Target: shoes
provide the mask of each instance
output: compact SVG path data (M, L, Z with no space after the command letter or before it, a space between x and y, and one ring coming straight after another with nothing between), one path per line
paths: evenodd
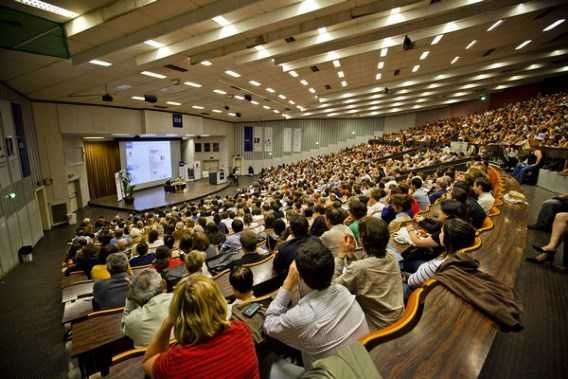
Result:
M533 263L540 264L548 262L552 263L554 261L555 253L556 252L544 252L534 257L528 257L527 256L526 261Z
M534 250L535 250L540 253L550 254L554 254L556 252L554 251L545 250L541 247L533 244L532 246Z
M544 227L543 229L540 225L536 224L531 224L527 225L527 227L529 230L535 230L544 231Z

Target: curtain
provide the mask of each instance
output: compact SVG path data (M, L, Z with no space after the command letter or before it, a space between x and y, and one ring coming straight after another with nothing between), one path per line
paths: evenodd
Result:
M84 142L85 152L86 166L90 196L93 200L101 197L116 194L116 190L114 174L121 169L120 160L120 155L118 142Z

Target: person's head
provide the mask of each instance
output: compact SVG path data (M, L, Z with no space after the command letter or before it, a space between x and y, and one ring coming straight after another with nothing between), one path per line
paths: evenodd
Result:
M408 211L410 208L410 203L408 197L408 195L404 194L395 194L390 196L390 204L392 207L396 212L401 212Z
M440 241L448 254L453 254L466 247L472 246L474 244L475 240L476 229L468 223L458 218L446 220L442 228L440 235Z
M390 237L387 223L382 220L375 217L368 217L359 224L359 230L361 242L365 251L368 255L383 258L386 253L386 247Z
M107 269L111 275L123 273L127 272L129 263L127 255L124 253L112 253L107 257L106 262Z
M284 232L286 229L286 225L284 221L280 218L279 218L274 221L273 229L275 234L279 236L281 236Z
M367 212L367 208L365 204L362 201L358 200L354 200L350 202L349 207L349 212L354 219L358 220L366 216Z
M159 232L155 229L151 229L148 233L148 242L151 243L155 242L159 237Z
M325 212L325 216L327 221L330 225L331 226L342 224L345 218L341 208L329 207L328 207Z
M309 224L307 220L304 216L299 215L295 215L290 218L290 228L294 237L299 238L303 237L308 235L309 228Z
M182 345L194 345L205 342L230 325L230 323L227 319L227 304L217 284L210 278L201 274L193 274L181 280L176 286L170 306L169 313L174 326L174 335L178 343Z
M252 292L253 284L253 274L251 270L247 267L241 266L236 266L231 269L229 281L235 292L237 297L240 295L248 294Z
M184 235L181 239L179 245L179 249L185 253L187 254L187 253L191 251L193 243L193 241L192 237L188 235Z
M185 260L185 265L187 270L189 274L196 273L201 271L206 258L206 254L203 251L193 250L187 254L186 253Z
M171 249L173 249L175 243L175 239L172 235L168 234L164 236L164 244L170 248Z
M386 196L386 192L382 189L378 188L376 189L374 189L370 192L369 201L373 203L373 204L379 202L382 198Z
M411 179L411 185L414 190L418 189L422 187L423 182L421 178L417 176L416 176Z
M165 285L160 274L153 268L144 269L144 270L135 276L130 284L128 292L128 299L135 301L138 305L142 306L148 302L151 298L165 291Z
M474 187L474 192L478 195L485 193L490 192L492 188L490 181L484 176L479 176L475 181Z
M460 203L465 204L467 200L468 196L468 194L467 190L460 186L456 186L455 183L452 188L451 195L451 199L453 199L460 202Z
M238 233L243 231L244 226L242 221L238 219L232 220L231 227L234 233Z
M136 252L139 256L143 256L147 254L148 250L148 244L145 242L141 242L137 244L136 248Z
M167 246L163 245L156 248L156 259L159 260L168 260L171 256L171 252L169 248Z
M202 251L204 252L208 250L209 244L209 239L207 235L205 233L201 232L195 232L193 236L192 247L193 250L197 250Z
M309 239L300 245L296 254L295 261L300 277L309 288L316 290L323 290L330 286L334 271L334 257L328 248L318 239Z
M253 230L249 229L245 229L240 235L240 240L242 248L245 254L246 253L254 253L256 250L256 248L258 241L256 234Z
M264 216L264 223L265 229L272 229L274 225L275 218L274 215L270 214L268 214Z
M328 230L328 228L325 217L323 216L319 216L314 219L314 220L310 229L310 235L318 237L321 237L322 234Z
M441 202L440 211L438 215L438 219L443 222L444 221L451 218L459 218L463 219L465 217L466 211L464 204L456 200L452 199L448 199Z

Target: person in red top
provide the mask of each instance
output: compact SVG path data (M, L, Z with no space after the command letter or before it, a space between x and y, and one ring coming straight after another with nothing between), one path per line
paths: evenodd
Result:
M164 321L148 347L143 360L144 371L152 378L189 378L196 379L203 378L260 379L259 367L254 344L250 331L242 321L227 321L227 304L217 284L210 278L201 274L192 274L177 284L170 306L169 315ZM168 346L172 328L178 344Z
M156 250L156 262L154 263L154 267L157 271L161 273L164 269L171 269L184 264L184 262L181 258L177 257L172 257L170 249L165 245L161 245Z

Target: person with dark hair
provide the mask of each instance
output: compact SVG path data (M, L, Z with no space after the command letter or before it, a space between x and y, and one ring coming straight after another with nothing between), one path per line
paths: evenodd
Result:
M314 238L306 241L297 249L297 253L282 286L265 313L264 330L267 335L301 351L305 369L310 370L315 360L334 354L337 349L357 342L359 338L367 334L369 330L363 311L353 295L345 287L332 283L334 268L334 257L321 241ZM297 304L289 308L292 293L297 290L302 295ZM281 360L274 364L279 365Z
M275 251L278 245L283 242L286 238L285 234L286 228L286 223L281 219L279 218L274 220L272 225L272 229L265 230L266 236L266 246L268 251L271 252ZM272 215L267 215L267 217L270 216L272 217Z
M76 271L83 271L88 278L91 279L91 271L93 267L97 262L97 258L99 250L99 248L93 244L88 244L80 249L77 254L75 259L76 263Z
M189 235L185 235L180 239L179 250L184 254L188 254L192 249L193 244L193 240L191 236Z
M415 273L408 277L407 284L410 289L416 288L420 286L434 275L438 268L444 261L447 258L462 249L473 245L475 241L476 230L472 225L465 221L458 218L452 218L445 222L440 233L440 243L446 251L438 257L422 264Z
M244 227L243 222L237 218L232 221L231 227L233 231L233 234L229 236L223 244L219 253L224 254L233 251L237 251L241 249L240 235Z
M255 299L253 291L253 274L251 270L247 267L241 266L234 266L231 270L229 278L229 281L233 289L235 300L231 305L234 305L250 301Z
M307 219L304 216L296 215L290 218L290 227L293 237L293 238L279 245L277 253L274 260L273 267L275 272L284 279L290 265L296 256L296 252L301 245L307 240L314 237L308 236L309 228Z
M115 247L109 244L102 247L99 251L97 257L97 262L92 268L90 274L90 278L93 280L100 280L109 279L111 275L107 268L107 258L110 254L115 253L118 251Z
M175 268L184 264L183 260L178 257L172 257L170 249L167 246L163 245L156 249L156 258L154 263L154 267L157 271L161 273L167 269L171 269Z
M360 223L360 231L361 243L366 254L366 258L354 261L346 267L343 257L347 254L354 260L354 245L350 248L346 248L335 260L335 282L344 286L354 295L365 313L370 329L384 328L397 320L404 310L404 300L399 263L394 255L385 251L390 237L387 224L382 220L370 216Z
M418 176L416 176L411 179L411 183L412 195L419 205L420 210L426 210L430 205L430 201L427 192L424 190L422 178Z
M240 241L242 246L241 250L243 254L241 258L235 261L231 262L231 266L236 265L251 264L259 261L267 257L264 250L259 250L257 246L258 238L255 232L251 229L245 229L240 235Z
M486 217L487 217L485 212L475 199L469 196L469 192L467 186L462 182L455 182L449 197L460 202L464 205L465 209L465 221L469 222L472 225L477 229L481 228L483 224Z
M205 227L205 231L209 239L209 244L214 245L217 249L221 247L222 243L225 242L226 238L225 234L220 231L217 225L213 222L209 222Z
M148 253L148 244L142 241L136 245L135 249L137 256L130 259L130 265L134 267L135 266L142 266L152 264L155 258L155 253Z
M486 176L480 176L475 180L473 188L474 191L477 196L477 202L487 215L495 203L494 197L491 192L492 188L491 184L489 180Z
M352 232L356 240L359 241L359 224L361 219L367 215L367 208L365 204L359 200L352 200L349 205L349 225L348 225Z
M314 236L315 237L321 237L325 232L329 230L325 217L326 216L319 216L314 219L309 231L310 235Z
M154 229L151 229L148 233L147 239L148 241L149 250L151 251L155 251L159 246L163 245L163 240L159 238L159 234L158 230Z
M336 257L342 248L345 237L348 236L355 238L350 228L344 224L345 214L341 208L330 207L326 209L325 217L329 230L323 233L320 238L322 242L332 253Z

